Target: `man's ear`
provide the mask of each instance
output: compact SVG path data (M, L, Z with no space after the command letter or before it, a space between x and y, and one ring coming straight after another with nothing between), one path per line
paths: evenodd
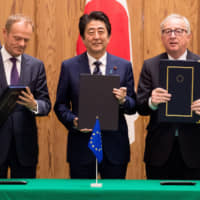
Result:
M86 47L85 41L85 37L81 37L83 43Z
M191 33L187 35L189 41L190 40L192 39L192 33Z

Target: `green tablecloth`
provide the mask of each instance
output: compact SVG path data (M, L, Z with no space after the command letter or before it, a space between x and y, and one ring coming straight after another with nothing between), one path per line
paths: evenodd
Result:
M99 180L99 182L103 184L101 188L92 188L89 183L95 183L95 180L81 180L59 179L27 179L27 185L0 185L0 200L31 200L35 199L42 200L104 200L145 200L143 199L154 200L200 200L200 181L195 181L197 185L191 186L164 186L160 185L160 181L144 180Z

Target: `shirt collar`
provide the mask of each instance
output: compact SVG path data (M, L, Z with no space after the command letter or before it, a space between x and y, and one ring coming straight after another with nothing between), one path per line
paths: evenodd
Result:
M7 50L6 50L4 46L1 48L1 52L3 61L4 62L8 61L12 56L13 58L13 56L9 54ZM22 56L21 55L16 57L17 61L19 61L21 64L21 60Z
M89 55L88 51L87 54L90 67L92 65L93 65L94 62L97 61L97 59L93 57L90 55ZM105 54L99 59L98 60L100 62L105 66L106 66L106 64L107 52L105 52Z
M187 58L187 49L179 58L175 59L171 56L168 54L168 59L171 60L186 60Z

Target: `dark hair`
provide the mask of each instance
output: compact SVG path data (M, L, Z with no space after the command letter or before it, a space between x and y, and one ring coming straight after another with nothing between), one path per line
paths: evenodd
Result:
M94 20L98 20L104 22L106 26L107 32L108 30L108 34L110 37L111 33L111 25L109 19L106 14L101 11L94 11L92 12L88 15L89 14L85 14L80 17L79 24L79 31L82 38L84 38L84 34L86 26L90 21Z

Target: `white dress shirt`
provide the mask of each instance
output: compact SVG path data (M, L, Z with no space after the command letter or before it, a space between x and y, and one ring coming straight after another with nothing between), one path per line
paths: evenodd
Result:
M90 69L90 73L93 74L94 71L96 66L95 66L94 62L97 61L101 62L101 65L99 67L102 74L103 75L107 74L106 73L106 64L107 56L107 52L99 59L98 60L93 57L87 52L88 60Z
M14 56L11 56L7 51L4 46L1 49L1 53L4 66L5 75L6 75L7 84L10 85L11 81L11 72L13 64L10 59L11 58ZM16 62L17 70L20 78L21 66L21 55L17 57L15 57L17 60Z

